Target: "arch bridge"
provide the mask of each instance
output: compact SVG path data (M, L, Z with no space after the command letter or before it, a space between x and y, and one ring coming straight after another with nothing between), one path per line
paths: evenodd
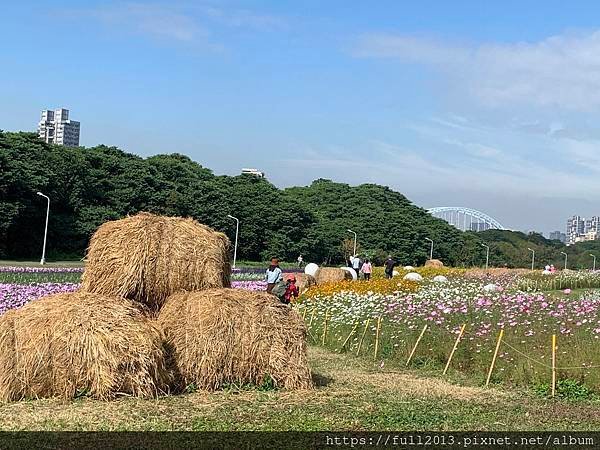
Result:
M428 212L435 217L445 220L452 225L463 231L483 231L489 229L497 229L504 230L508 229L495 219L488 215L480 211L471 208L461 207L437 207L428 209Z

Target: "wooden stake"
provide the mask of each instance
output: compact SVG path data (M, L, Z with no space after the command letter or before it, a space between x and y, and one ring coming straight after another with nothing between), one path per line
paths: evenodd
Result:
M327 332L328 321L329 317L328 318L329 313L329 309L327 309L325 314L324 323L324 328L322 338L322 345L325 345L325 343Z
M356 354L358 356L360 352L362 345L363 342L370 323L370 318L368 318L365 324L365 327L363 333L359 342L358 348Z
M552 336L552 382L551 395L554 399L555 396L556 390L556 336L554 333Z
M461 328L460 332L455 342L454 346L448 359L447 363L443 372L444 376L446 374L449 367L454 354L457 348L464 331L466 324L463 324Z
M494 354L493 353L493 358L489 369L486 381L485 387L488 387L490 382L491 377L495 364L497 356L500 346L504 331L504 329L501 329L498 338Z
M417 348L417 347L421 340L428 326L429 325L425 324L423 329L418 338L412 350L406 363L406 366L409 366L411 360Z
M374 353L374 361L376 361L379 347L379 340L381 324L382 316L379 316L377 320L376 337Z
M359 323L360 322L356 321L355 324L350 333L344 342L340 350L343 350L346 346L358 327Z
M314 319L316 310L316 306L314 306L312 311L311 316L309 323L309 328L311 327Z

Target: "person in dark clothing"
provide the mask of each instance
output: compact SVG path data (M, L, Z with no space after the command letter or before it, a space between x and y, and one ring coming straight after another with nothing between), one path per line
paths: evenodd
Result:
M395 267L397 263L393 259L390 254L384 263L385 269L385 277L390 280L393 276L394 267Z

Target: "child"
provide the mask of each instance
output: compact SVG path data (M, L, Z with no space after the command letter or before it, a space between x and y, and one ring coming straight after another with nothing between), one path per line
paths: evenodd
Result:
M299 290L296 284L296 277L292 274L288 279L286 283L286 288L282 302L286 304L289 304L292 298L297 299L299 295Z

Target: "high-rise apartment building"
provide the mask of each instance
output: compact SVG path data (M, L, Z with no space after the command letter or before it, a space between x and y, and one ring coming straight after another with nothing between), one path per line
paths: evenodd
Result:
M38 126L38 136L46 142L66 146L78 146L80 134L80 122L69 120L69 110L63 108L55 110L42 110L41 119Z
M577 242L592 240L598 240L600 235L600 217L596 216L586 219L580 216L573 216L567 220L566 244L571 245Z

